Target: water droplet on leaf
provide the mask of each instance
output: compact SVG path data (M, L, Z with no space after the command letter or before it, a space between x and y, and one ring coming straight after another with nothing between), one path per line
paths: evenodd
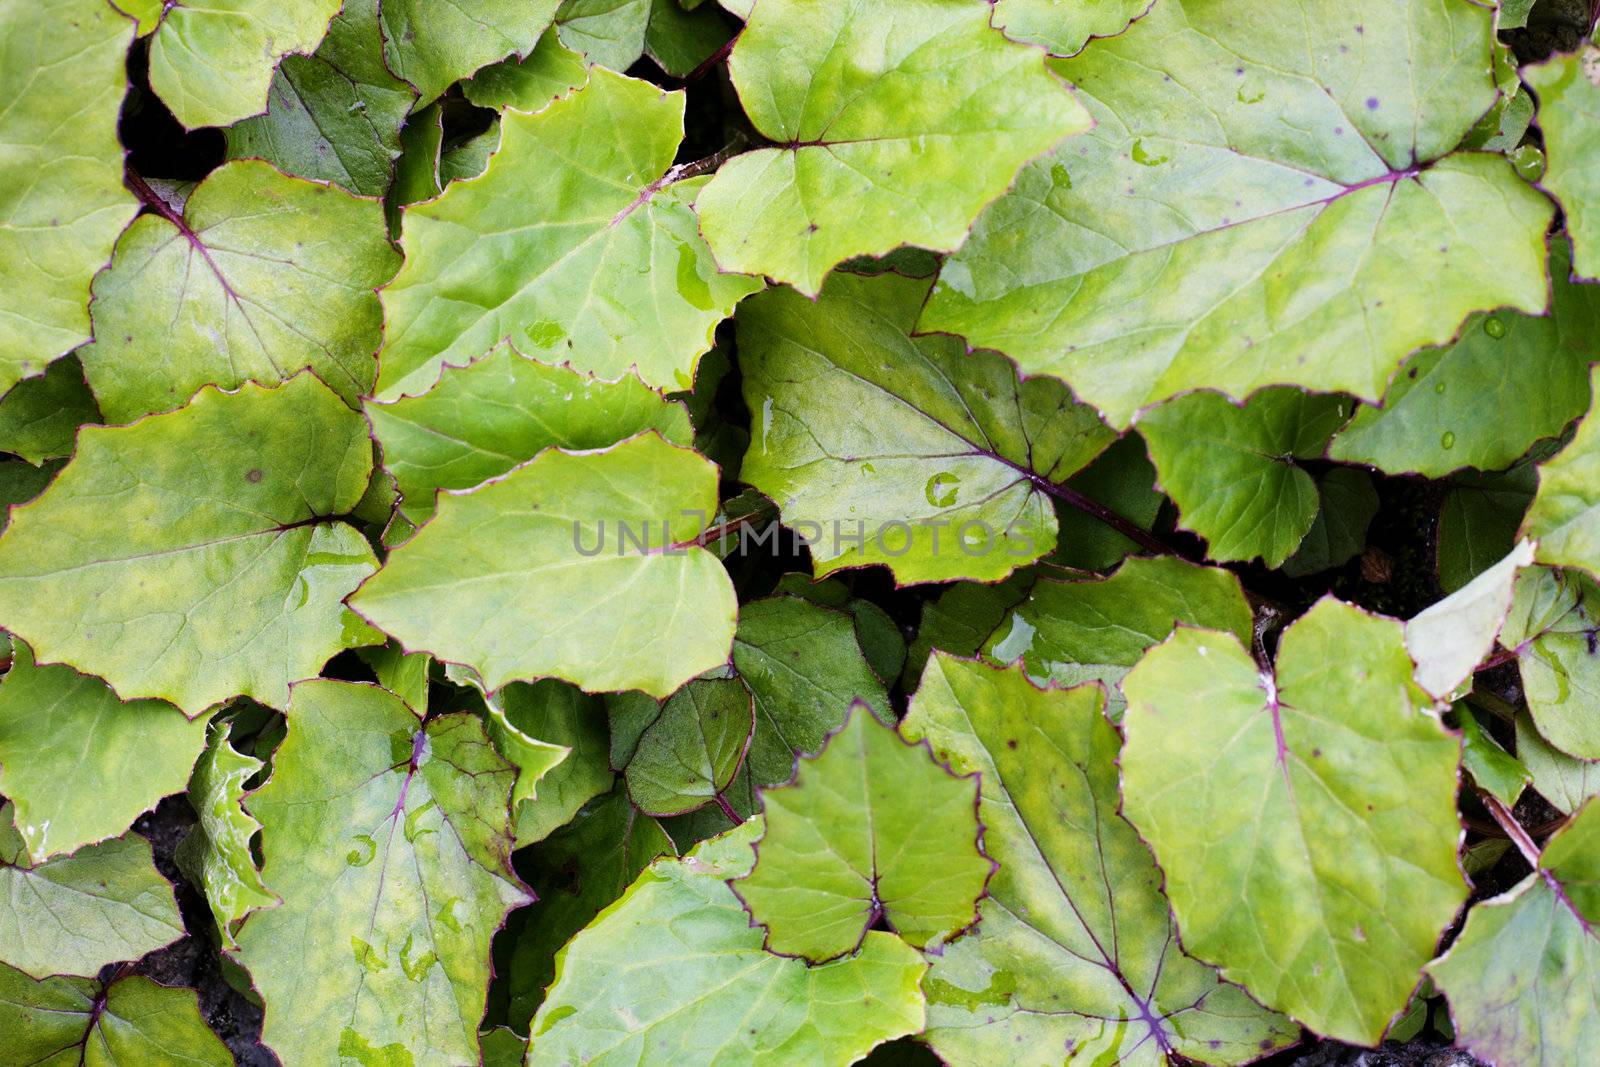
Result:
M1156 155L1145 150L1142 138L1134 142L1131 153L1134 161L1145 166L1157 166L1166 163L1169 157L1163 155Z
M960 481L959 477L949 472L940 472L931 477L927 482L925 488L925 496L929 503L937 507L944 508L952 506L957 498L957 487Z
M356 835L353 839L357 846L348 853L346 859L347 864L354 867L362 867L371 862L375 855L376 847L375 842L369 835Z

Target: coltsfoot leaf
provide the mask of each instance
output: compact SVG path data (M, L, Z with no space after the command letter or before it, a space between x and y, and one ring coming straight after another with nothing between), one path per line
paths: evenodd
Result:
M1595 165L1600 156L1600 48L1590 41L1571 54L1553 56L1544 62L1523 68L1522 75L1538 97L1538 123L1543 134L1548 163L1541 183L1560 201L1574 245L1573 267L1578 276L1591 280L1600 279L1600 172Z
M336 183L353 193L381 197L388 188L400 150L400 132L416 100L416 91L385 66L377 0L346 0L314 55L287 55L272 78L265 114L243 120L226 130L230 158L261 157L289 174Z
M241 806L251 781L264 766L263 761L241 753L230 743L231 722L221 721L212 731L209 741L195 766L187 794L199 821L178 848L177 863L199 886L209 903L223 944L230 949L236 948L233 926L255 909L276 905L280 899L264 885L250 845L261 824Z
M475 667L491 691L513 680L560 677L593 692L636 688L662 698L693 677L727 661L735 627L736 597L720 561L693 543L716 510L716 468L708 461L649 432L600 452L569 453L553 449L472 492L442 495L437 514L411 540L393 550L383 568L350 599L351 606L407 647Z
M683 130L684 96L596 67L585 86L533 114L506 112L500 149L481 178L455 185L436 201L406 209L402 241L407 261L383 295L390 333L380 358L379 398L425 391L438 377L440 363L464 364L508 337L519 350L538 359L569 362L575 370L613 379L635 367L643 381L658 388L688 389L698 357L711 347L711 331L759 281L718 273L688 205L704 178L678 179L670 170ZM529 204L555 210L530 226Z
M1600 413L1600 369L1590 369L1592 404L1569 444L1538 467L1538 490L1523 523L1523 535L1538 540L1537 557L1543 563L1584 568L1590 576L1600 580Z
M994 353L967 354L955 339L911 337L911 331L930 282L890 273L872 277L837 272L814 303L792 290L775 289L749 300L740 311L738 336L746 399L755 424L740 476L781 506L785 522L808 538L817 576L844 567L884 563L902 584L965 578L993 581L1042 556L1055 544L1057 524L1049 493L1103 450L1115 436L1087 406L1078 404L1058 381L1019 378L1011 363Z
M236 1062L230 1050L204 1023L195 990L162 986L144 976L122 977L105 986L85 978L53 977L39 982L0 964L0 1057L7 1063L91 1067L229 1067Z
M1540 735L1564 753L1584 759L1600 759L1600 652L1596 643L1600 620L1600 586L1581 572L1533 566L1518 574L1509 613L1499 635L1500 645L1515 653L1528 709Z
M286 738L275 756L272 778L248 800L248 810L263 824L264 879L283 899L282 905L252 914L238 932L239 956L266 1003L263 1039L286 1063L322 1063L374 1054L420 1066L475 1062L488 980L490 940L510 908L530 902L508 865L511 843L507 805L515 773L494 750L475 715L453 712L424 723L396 697L375 686L319 679L296 685Z
M0 805L0 897L9 903L0 912L0 961L40 979L59 974L92 976L109 963L135 960L185 935L172 887L155 868L150 843L132 832L35 865L26 862L24 839L14 824L15 808L10 802Z
M1085 102L1098 125L1025 169L1015 188L986 211L959 252L947 261L918 328L950 331L1013 356L1026 372L1058 375L1121 428L1143 407L1189 390L1208 387L1241 399L1264 385L1289 384L1376 400L1407 353L1452 339L1466 313L1504 306L1533 314L1546 310L1545 236L1553 208L1498 155L1452 151L1499 94L1489 65L1494 10L1467 0L1314 0L1290 20L1264 18L1225 0L1162 0L1122 35L1093 42L1077 57L1052 63Z
M110 269L95 279L92 313L97 341L82 350L83 368L107 421L119 423L182 406L205 384L233 390L247 381L274 385L309 367L351 406L372 388L377 371L373 356L382 341L382 309L375 290L395 273L400 260L384 232L380 205L331 187L286 176L260 160L238 160L213 171L188 197L181 217L171 211L141 216L121 237Z
M1184 627L1146 656L1121 684L1128 701L1121 760L1125 812L1156 853L1186 950L1218 964L1224 977L1242 983L1258 1000L1340 1040L1375 1044L1411 995L1420 971L1468 892L1456 859L1459 740L1444 729L1415 683L1400 624L1326 597L1282 633L1275 673L1259 668L1234 635Z
M408 518L419 524L432 514L436 491L469 489L505 473L549 447L577 450L605 448L645 430L657 430L669 443L691 446L694 434L684 405L668 401L630 374L613 382L525 358L509 345L502 345L463 367L444 366L437 382L424 393L386 403L368 401L364 407L384 454L385 467L395 474Z
M1196 566L1173 558L1130 558L1109 577L1067 581L1041 578L1012 610L1004 613L981 646L984 656L1001 665L1020 663L1025 674L1038 685L1068 686L1097 680L1108 688L1108 712L1114 721L1120 717L1125 703L1115 686L1148 650L1168 638L1178 624L1232 632L1243 644L1252 641L1253 615L1237 578L1225 569ZM949 652L977 651L940 646Z
M932 759L930 752L904 740L896 728L885 725L859 701L819 754L798 761L793 783L759 791L765 825L750 874L732 883L756 923L767 928L767 950L820 963L855 951L879 920L918 949L945 941L971 925L995 864L981 852L977 776L957 777Z
M15 639L11 666L0 682L0 792L13 803L16 827L34 864L120 834L164 796L182 792L205 745L206 720L189 720L169 703L155 700L121 701L101 680L59 665L37 665L27 644Z
M207 4L164 3L149 48L150 86L185 127L226 126L266 110L269 86L279 61L291 53L311 54L328 31L330 20L341 10L340 0L211 0Z
M1084 110L1044 68L1039 50L1012 43L990 26L991 8L978 0L898 0L893 6L846 0L764 0L754 9L729 58L729 73L755 129L777 146L745 153L724 165L695 201L704 232L721 268L770 277L814 297L831 268L852 255L880 255L906 244L941 251L957 249L980 210L1007 189L1020 165L1090 125Z
M1581 1061L1600 1039L1600 1017L1592 1009L1600 984L1600 941L1595 930L1600 918L1600 804L1590 803L1548 841L1536 870L1509 892L1475 905L1451 950L1429 966L1429 972L1447 996L1457 1034L1466 1048L1499 1067L1528 1067Z
M0 265L0 394L19 380L41 374L52 360L88 340L91 335L87 302L91 277L106 263L116 238L137 212L136 200L122 185L123 159L116 126L126 84L125 55L134 35L132 23L103 0L3 0L0 9L0 143Z
M13 512L0 542L0 619L30 645L41 663L64 662L104 678L121 698L160 697L191 715L239 694L282 708L291 682L312 676L362 629L339 601L377 566L371 548L354 528L336 519L360 500L371 472L372 450L362 419L309 373L274 388L246 385L234 394L205 389L187 407L121 427L87 427L79 435L77 453L40 497Z
M1175 1054L1210 1063L1246 1063L1294 1040L1297 1029L1182 952L1150 853L1117 809L1117 731L1101 714L1105 696L1098 685L1039 690L1015 667L1003 670L936 652L928 662L905 722L905 736L925 741L958 772L979 774L985 849L998 863L975 930L943 947L923 984L929 1000L928 1041L945 1062L962 1067L982 1067L999 1062L1045 1067L1070 1059L1137 1066L1164 1064Z
M1310 395L1295 389L1273 388L1255 393L1241 406L1212 391L1179 396L1143 413L1138 423L1164 491L1178 506L1182 526L1206 538L1208 558L1221 561L1261 559L1267 568L1278 568L1298 547L1313 524L1320 503L1316 485L1299 462L1321 457L1334 431L1351 415L1351 403L1340 396Z
M747 874L755 858L750 846L763 827L756 817L724 835L701 844L681 860L659 859L557 955L555 979L532 1025L527 1067L556 1067L577 1062L594 1067L623 1067L647 1059L689 1065L735 1063L802 1063L819 1067L849 1067L880 1043L923 1030L925 1003L918 987L927 967L917 952L891 933L869 931L858 954L818 967L770 954L727 881Z

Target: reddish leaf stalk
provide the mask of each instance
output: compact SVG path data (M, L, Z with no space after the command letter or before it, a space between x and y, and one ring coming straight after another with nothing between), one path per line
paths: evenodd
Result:
M1535 870L1539 869L1540 850L1532 838L1517 820L1511 811L1497 798L1490 794L1481 792L1480 796L1486 808L1517 848L1524 858Z

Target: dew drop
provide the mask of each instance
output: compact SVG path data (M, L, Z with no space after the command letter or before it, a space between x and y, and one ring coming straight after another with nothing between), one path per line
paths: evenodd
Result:
M1131 152L1132 157L1135 162L1145 166L1158 166L1167 162L1169 157L1162 155L1158 155L1148 151L1144 148L1143 139L1134 141Z
M940 472L931 477L927 482L925 488L925 495L928 502L936 507L945 508L953 505L957 497L957 487L960 481L959 477L949 472Z
M375 855L376 848L375 841L368 835L356 835L354 840L358 847L354 848L347 854L346 861L349 866L362 867L370 863Z
M1440 442L1442 448L1446 450L1452 449L1456 440L1456 436L1453 431L1445 431L1441 437Z
M1503 338L1506 332L1505 322L1497 316L1490 316L1483 323L1484 332L1490 337L1497 340Z
M1442 395L1446 390L1446 384L1443 380L1435 383L1435 392Z

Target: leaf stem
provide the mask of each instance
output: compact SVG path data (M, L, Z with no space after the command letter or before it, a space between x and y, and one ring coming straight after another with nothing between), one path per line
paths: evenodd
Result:
M1480 790L1480 797L1486 808L1517 848L1524 858L1535 871L1539 869L1539 850L1532 838L1517 820L1513 814L1499 799L1488 793Z
M193 239L193 235L183 218L135 171L130 167L125 170L126 184L139 200L176 227L183 233Z
M713 69L717 65L727 58L742 32L742 30L732 36L710 56L679 81L679 87L684 88L697 82Z
M719 792L715 797L716 802L725 816L736 826L741 825L746 820L740 816L723 795Z
M1055 483L1029 470L1026 474L1035 486L1080 511L1093 517L1131 541L1156 554L1183 557L1182 553L1159 537L1134 523L1112 509L1066 485Z
M1503 649L1487 657L1474 669L1474 673L1485 671L1517 659L1520 649Z

